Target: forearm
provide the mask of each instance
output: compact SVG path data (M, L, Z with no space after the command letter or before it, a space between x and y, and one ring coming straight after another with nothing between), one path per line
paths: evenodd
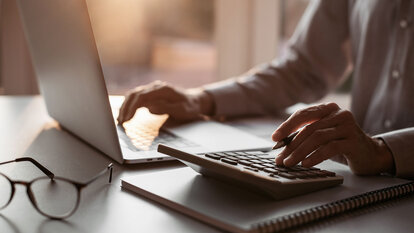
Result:
M216 115L223 116L233 116L272 113L276 113L291 105L301 102L314 102L323 96L348 74L350 61L347 55L349 50L347 24L346 1L321 1L311 2L293 37L290 41L290 46L286 56L273 62L258 67L239 78L213 84L205 87L208 92L212 94L216 104ZM331 31L329 36L321 36L320 31Z

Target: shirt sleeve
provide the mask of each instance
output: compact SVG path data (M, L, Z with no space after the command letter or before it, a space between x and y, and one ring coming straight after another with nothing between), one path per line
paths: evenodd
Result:
M300 102L308 103L316 101L337 85L350 69L350 52L348 26L348 2L344 0L338 1L319 0L311 2L298 25L294 34L289 43L289 48L285 57L257 67L243 76L208 85L203 88L212 95L215 101L215 116L236 116L258 114L274 114L283 110L287 107Z
M414 127L409 127L411 128L407 128L388 132L383 134L377 135L375 137L383 139L391 151L394 159L395 169L395 175L399 177L408 178L414 179L414 128Z

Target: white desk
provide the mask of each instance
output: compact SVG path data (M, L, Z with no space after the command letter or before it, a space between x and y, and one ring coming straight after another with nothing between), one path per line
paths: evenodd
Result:
M119 232L218 232L218 230L181 214L135 195L120 188L120 177L168 169L183 166L177 162L164 162L155 164L124 166L115 163L113 183L109 185L104 177L86 188L82 194L80 206L76 213L65 221L56 221L50 220L37 213L31 204L23 187L19 185L13 200L8 207L0 211L0 232L24 233L28 232L106 232L110 233ZM110 162L114 162L64 131L58 130L54 121L48 117L42 99L38 97L2 97L0 99L0 161L11 159L22 155L33 156L57 175L80 181L84 181L102 169ZM305 231L330 232L334 231L345 232L356 230L363 232L409 232L414 225L410 215L414 207L414 199L410 198L393 204L385 208L378 208L368 213L360 213L358 217L346 216L304 229ZM16 164L0 166L0 171L14 178L30 180L42 174L32 165L28 163Z

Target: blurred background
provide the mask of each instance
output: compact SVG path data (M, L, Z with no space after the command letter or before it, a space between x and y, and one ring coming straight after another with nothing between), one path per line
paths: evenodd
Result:
M254 65L268 61L283 54L287 39L292 35L295 27L308 4L308 0L121 0L86 0L88 5L92 25L109 93L114 94L121 94L133 87L159 79L183 87L193 87L242 74ZM37 94L38 90L32 65L15 0L0 0L0 94L16 95L20 94Z

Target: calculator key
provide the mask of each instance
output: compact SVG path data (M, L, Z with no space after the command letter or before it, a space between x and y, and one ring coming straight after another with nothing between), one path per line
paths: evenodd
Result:
M238 155L241 156L250 155L245 152L234 152Z
M224 158L231 160L236 161L240 160L239 159L239 158L234 156L229 156L227 157Z
M320 177L325 177L328 175L323 172L318 170L319 171L312 171L312 172L317 174L319 178Z
M239 163L246 166L249 166L253 163L247 160L239 160L238 163Z
M279 171L282 172L287 172L291 171L291 170L285 167L279 166L275 166L274 168Z
M258 172L259 170L257 168L245 167L243 168L251 171Z
M243 160L249 160L250 158L244 155L240 155L236 157Z
M324 170L321 170L321 172L322 172L327 176L329 176L334 177L335 175L335 173L333 172L328 171Z
M307 169L310 169L308 170L317 171L321 169L315 167L311 167Z
M295 179L296 177L296 176L290 173L282 172L281 172L277 174L279 175L279 176L290 179Z
M319 176L319 175L310 171L302 171L301 173L306 175L307 177L312 178L318 176Z
M278 171L272 168L265 168L263 169L265 172L277 174L278 172Z
M218 152L219 153L215 153L213 154L220 156L220 157L224 157L228 156L224 153Z
M232 165L235 165L239 164L235 161L225 158L221 159L221 161Z
M251 167L256 168L262 170L265 168L265 167L260 164L255 164L251 165Z
M289 169L296 171L305 171L309 170L309 169L299 166L294 166L296 167L292 167Z
M263 163L262 161L255 159L249 161L256 164L260 164Z
M222 153L225 154L227 156L238 156L238 154L234 152L225 152L227 153Z
M219 156L215 154L205 154L206 157L218 160L220 159L220 156Z
M307 174L300 172L289 172L289 174L293 175L297 178L306 178L309 176Z

